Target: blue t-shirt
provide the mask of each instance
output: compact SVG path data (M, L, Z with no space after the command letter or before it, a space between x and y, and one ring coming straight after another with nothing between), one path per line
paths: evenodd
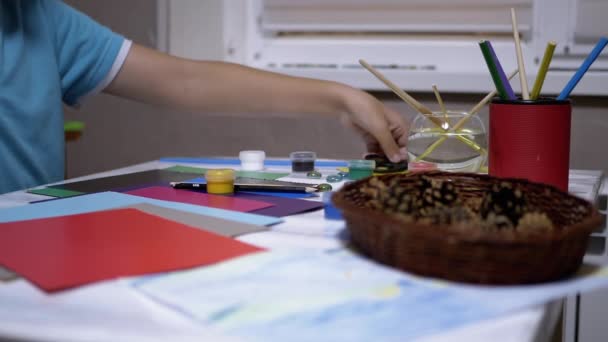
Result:
M0 0L0 193L12 191L61 180L64 174L64 158L63 103L74 106L85 96L101 90L117 72L129 46L128 41L85 15L57 0Z

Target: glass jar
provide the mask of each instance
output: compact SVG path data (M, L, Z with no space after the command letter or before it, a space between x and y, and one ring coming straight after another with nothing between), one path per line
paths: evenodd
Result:
M444 112L434 112L430 114L418 113L411 124L408 139L407 149L410 162L426 162L435 164L438 170L456 172L479 172L487 158L487 134L484 124L477 115L471 115L466 112L448 111Z
M292 164L292 173L305 173L310 172L315 170L315 166L316 154L315 152L305 151L294 152L290 153L290 157Z

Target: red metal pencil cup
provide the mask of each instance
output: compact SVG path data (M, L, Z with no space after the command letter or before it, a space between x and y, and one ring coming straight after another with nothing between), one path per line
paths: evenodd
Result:
M561 190L568 191L568 186L571 119L571 105L569 100L542 99L536 100L508 100L494 99L490 105L489 132L489 174L493 176L517 178L522 178L555 186Z

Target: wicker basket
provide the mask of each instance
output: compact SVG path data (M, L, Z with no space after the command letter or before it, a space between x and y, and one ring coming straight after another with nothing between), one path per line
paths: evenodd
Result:
M363 179L346 185L332 197L333 203L341 210L350 233L353 245L362 252L376 261L413 273L456 281L489 284L519 284L545 282L569 276L577 270L582 263L590 233L601 224L600 215L591 203L550 186L519 179L502 179L486 175L434 171L412 174L388 175ZM530 210L544 212L554 225L551 230L532 234L522 233L514 229L491 230L472 224L467 226L448 224L431 224L418 221L406 222L393 213L388 214L379 209L370 207L371 195L361 190L375 178L387 184L393 181L409 191L414 191L414 185L421 177L450 183L456 188L460 203L477 215L480 209L481 198L491 191L493 185L508 182L524 192Z

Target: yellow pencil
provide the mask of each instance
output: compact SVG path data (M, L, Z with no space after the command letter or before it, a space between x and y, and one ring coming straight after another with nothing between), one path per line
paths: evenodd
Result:
M557 42L553 41L549 41L547 44L542 61L541 62L538 72L534 85L530 94L530 99L534 100L538 98L546 76Z

